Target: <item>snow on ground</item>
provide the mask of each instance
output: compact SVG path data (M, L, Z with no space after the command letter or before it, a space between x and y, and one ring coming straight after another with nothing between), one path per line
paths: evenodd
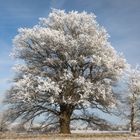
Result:
M130 134L130 131L107 131L93 130L73 130L71 131L74 135L75 133L78 134L76 133L81 134Z

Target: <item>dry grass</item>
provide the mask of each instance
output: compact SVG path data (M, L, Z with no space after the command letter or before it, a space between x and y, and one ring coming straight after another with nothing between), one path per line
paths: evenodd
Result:
M68 135L60 134L25 134L9 133L1 133L0 138L0 139L7 140L16 140L14 139L19 140L140 140L140 137L136 137L132 136L129 134L110 134L112 133L104 134L72 134Z

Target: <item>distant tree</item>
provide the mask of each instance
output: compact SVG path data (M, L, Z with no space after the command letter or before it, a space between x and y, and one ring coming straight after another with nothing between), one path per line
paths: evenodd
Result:
M66 13L62 10L54 10L50 13L48 18L41 18L39 24L31 28L19 28L19 34L15 37L14 42L15 47L12 55L16 58L22 60L21 64L14 66L17 71L17 75L11 88L8 92L6 98L6 102L10 105L9 109L10 113L9 117L14 120L20 117L23 120L28 121L33 120L43 113L46 118L44 124L46 126L59 124L60 129L60 133L70 133L70 125L71 121L76 121L80 120L90 125L105 127L106 121L95 114L95 108L103 112L108 112L109 108L115 105L115 101L112 89L112 82L117 81L126 65L123 57L115 51L108 41L108 35L105 29L97 24L94 14L88 14L85 12L80 13L72 11L73 12Z
M3 113L1 111L0 118L0 132L10 131L9 130L9 124L5 119Z
M127 96L125 101L127 110L125 114L126 114L127 117L130 122L131 133L132 132L136 132L136 130L137 130L140 123L140 67L138 66L134 68L131 68L128 72L128 89L129 95Z
M12 125L11 131L19 133L23 132L27 132L27 130L25 126L23 125L25 124L19 123L15 124L13 127Z

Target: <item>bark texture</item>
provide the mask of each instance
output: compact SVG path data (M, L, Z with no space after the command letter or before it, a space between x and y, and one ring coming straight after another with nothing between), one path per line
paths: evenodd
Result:
M66 134L70 134L70 122L71 120L70 119L73 111L73 107L69 105L63 104L64 105L60 105L60 133Z

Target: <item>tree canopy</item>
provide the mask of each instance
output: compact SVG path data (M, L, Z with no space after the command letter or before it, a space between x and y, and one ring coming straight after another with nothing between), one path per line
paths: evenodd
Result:
M23 61L14 67L17 72L12 87L7 93L6 101L9 105L10 118L14 120L20 117L25 122L30 120L32 121L41 114L45 114L44 126L55 125L59 125L61 133L70 133L70 125L71 121L80 120L91 126L96 125L102 127L106 125L105 121L95 114L94 109L99 109L100 111L107 112L109 107L115 106L115 100L112 88L112 83L118 80L122 73L126 65L125 60L121 54L117 53L108 40L109 35L107 34L106 30L97 23L95 15L84 12L80 13L74 11L66 13L65 11L53 9L47 18L41 18L39 23L32 28L20 28L18 34L14 39L14 48L12 54L14 57Z

